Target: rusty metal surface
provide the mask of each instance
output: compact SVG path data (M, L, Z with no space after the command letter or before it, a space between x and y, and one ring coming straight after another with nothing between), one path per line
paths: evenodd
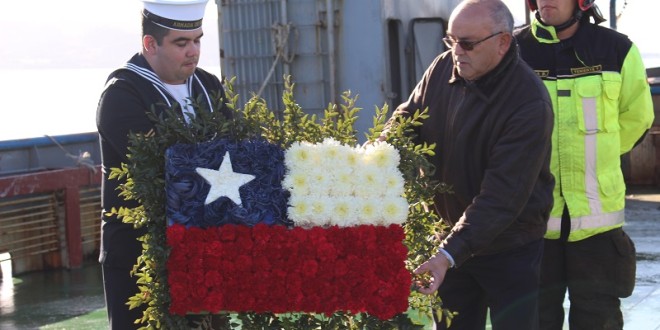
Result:
M81 266L84 257L92 255L98 251L100 224L100 168L80 167L10 176L0 178L0 252L10 252L15 274L32 271L56 268L76 268Z

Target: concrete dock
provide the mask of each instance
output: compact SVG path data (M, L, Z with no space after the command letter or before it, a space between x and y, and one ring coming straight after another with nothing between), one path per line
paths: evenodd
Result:
M640 188L634 189L627 195L626 214L627 224L624 228L636 245L637 253L637 264L636 285L632 296L623 300L624 325L625 329L638 330L660 330L660 188Z

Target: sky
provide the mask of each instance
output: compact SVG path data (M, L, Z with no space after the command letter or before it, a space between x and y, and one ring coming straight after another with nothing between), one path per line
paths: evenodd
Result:
M19 1L0 1L0 34L5 44L0 49L0 69L20 68L27 69L50 68L85 68L116 67L125 63L129 56L140 48L140 11L143 3L138 0L113 0L109 1L79 0L54 1L49 0L23 0ZM217 8L213 0L207 3L203 28L205 33L203 39L204 45L201 63L219 66L217 28Z
M143 2L136 0L115 0L109 1L81 0L54 1L50 0L23 0L19 1L0 1L0 77L0 98L2 102L0 126L0 141L6 140L94 131L96 106L106 78L112 70L124 64L140 48L140 10ZM658 28L652 25L660 8L660 1L644 0L617 0L617 12L622 13L618 21L618 31L626 34L636 43L642 54L647 67L660 67L660 42L656 42ZM206 9L200 66L220 76L217 16L217 7L214 0L210 0ZM504 0L513 12L517 25L525 22L525 0ZM605 17L609 18L609 1L598 0Z

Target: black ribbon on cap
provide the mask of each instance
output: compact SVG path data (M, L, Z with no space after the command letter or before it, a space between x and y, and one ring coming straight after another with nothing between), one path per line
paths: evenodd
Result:
M193 30L202 27L202 19L191 21L186 21L174 20L159 16L144 9L142 13L144 17L156 24L163 27L170 29L181 30Z

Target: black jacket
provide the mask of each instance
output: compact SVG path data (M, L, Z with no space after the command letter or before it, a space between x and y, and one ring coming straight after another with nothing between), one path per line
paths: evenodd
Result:
M549 169L551 135L553 124L552 106L546 89L534 72L519 57L515 42L498 66L475 82L468 82L457 75L450 51L439 55L429 67L408 100L398 107L394 115L408 116L418 110L429 109L429 116L417 130L419 142L436 143L435 156L430 158L436 169L433 178L451 186L452 193L435 195L435 208L452 229L441 245L454 259L458 267L472 256L497 253L521 246L543 237L552 203L552 192L554 181Z
M128 132L145 133L153 129L154 125L146 115L155 106L157 112L161 112L178 103L163 87L144 57L140 54L135 54L125 66L111 73L108 79L97 108L97 126L101 145L103 178L102 185L102 196L103 220L100 261L106 265L131 268L142 251L141 244L135 239L145 233L145 229L134 230L131 224L123 224L118 218L104 214L113 208L137 206L136 202L128 202L118 195L118 188L122 181L116 179L108 180L111 168L116 168L128 162ZM201 95L204 101L200 106L209 109L215 97L220 96L224 99L224 90L217 77L197 67L193 76L188 81L194 99ZM227 111L225 107L219 111Z

